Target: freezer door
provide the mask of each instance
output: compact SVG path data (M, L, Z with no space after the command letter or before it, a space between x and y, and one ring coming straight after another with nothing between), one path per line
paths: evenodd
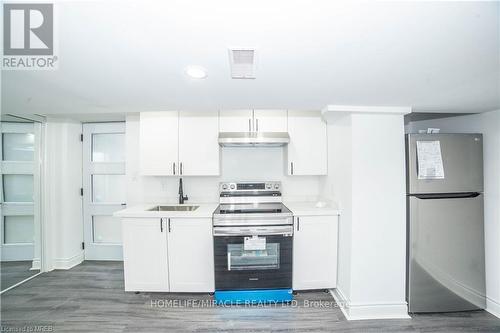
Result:
M483 194L469 198L435 199L426 199L413 196L408 196L408 246L407 299L410 312L443 312L472 310L485 308L485 277L483 203Z
M407 193L411 194L426 193L474 192L483 192L483 159L482 134L409 134L406 138L407 182ZM444 170L444 179L422 180L418 180L417 148L416 141L434 141L436 140L440 141L441 151Z

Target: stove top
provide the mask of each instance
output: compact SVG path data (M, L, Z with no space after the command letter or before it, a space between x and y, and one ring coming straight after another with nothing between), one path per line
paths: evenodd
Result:
M281 203L245 203L241 204L220 204L214 213L219 215L232 214L276 214L291 215L291 211L287 207Z
M256 226L289 225L293 224L293 219L291 211L282 203L281 196L281 183L277 181L269 181L267 182L235 182L221 183L219 190L220 197L219 200L220 204L217 208L213 215L213 225L218 227L231 226Z

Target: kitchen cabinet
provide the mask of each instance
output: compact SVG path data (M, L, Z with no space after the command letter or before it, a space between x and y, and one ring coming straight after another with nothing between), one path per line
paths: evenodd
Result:
M327 128L326 123L322 120L320 112L312 111L292 111L288 110L288 132L290 136L290 142L285 149L287 175L327 175Z
M170 292L214 292L214 272L213 249L212 222L211 218L173 218L169 219L168 234L168 249L170 280Z
M254 110L254 132L287 132L287 110Z
M220 149L218 145L218 121L217 112L199 112L170 111L166 112L141 112L140 117L140 169L142 175L161 176L207 176L220 175Z
M211 218L122 218L125 291L172 292L214 292L214 274L212 222Z
M178 111L167 111L165 112L141 112L140 115L140 171L142 175L165 176L170 176L175 175L178 171L178 142L179 138L178 131L178 119L179 115Z
M332 216L294 216L293 265L293 289L298 290L335 288L337 279L337 252L338 216L330 215Z
M179 174L187 176L216 176L220 174L220 148L218 144L218 122L217 111L193 112L189 112L181 111L179 115Z
M122 233L123 249L124 269L125 291L144 291L169 292L169 277L167 247L167 233L165 220L160 218L127 218L122 220Z
M251 132L253 129L253 110L221 110L219 113L219 132Z
M219 113L219 128L220 132L287 132L287 110L221 110Z

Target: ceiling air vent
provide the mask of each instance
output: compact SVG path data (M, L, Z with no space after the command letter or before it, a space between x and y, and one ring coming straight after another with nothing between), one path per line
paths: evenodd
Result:
M231 77L234 79L255 79L255 71L256 67L255 50L253 49L243 49L230 49L229 54L231 69Z

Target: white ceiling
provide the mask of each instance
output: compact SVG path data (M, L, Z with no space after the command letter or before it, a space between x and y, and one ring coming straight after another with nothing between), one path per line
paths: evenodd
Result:
M205 1L184 0L174 1L57 1L59 53L59 69L54 71L2 71L2 113L65 114L131 112L147 110L262 108L322 109L326 104L391 105L413 106L416 111L443 112L478 112L500 108L500 2L388 2L280 1ZM258 53L257 78L253 80L231 80L229 70L228 47L255 47ZM198 81L187 78L183 69L190 64L204 66L208 71L208 79Z

